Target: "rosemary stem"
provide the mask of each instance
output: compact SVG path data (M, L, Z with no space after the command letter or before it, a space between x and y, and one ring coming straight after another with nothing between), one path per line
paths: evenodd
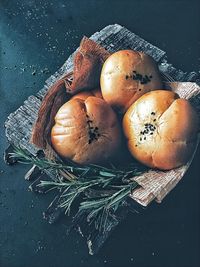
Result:
M127 169L117 169L114 167L109 168L93 164L85 166L78 165L71 162L64 163L60 161L57 162L48 160L44 158L38 158L31 155L22 149L16 148L14 152L10 156L17 158L19 162L26 164L33 164L43 170L57 170L62 177L58 179L46 181L40 181L39 187L46 187L48 188L47 192L51 190L58 190L60 195L58 207L64 209L65 214L70 214L71 207L76 200L79 200L78 212L87 212L87 217L90 222L94 222L96 227L99 231L103 228L105 230L107 220L110 214L114 214L130 194L138 185L132 178L137 175L141 174L144 170L141 166L135 165L131 166ZM89 194L91 190L92 194Z

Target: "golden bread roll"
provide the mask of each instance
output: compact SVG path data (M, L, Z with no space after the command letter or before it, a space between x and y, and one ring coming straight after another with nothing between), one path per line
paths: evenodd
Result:
M198 117L188 100L179 98L178 95L173 92L165 90L156 90L145 94L134 103L128 110L124 116L123 121L123 128L128 144L129 151L140 162L150 167L165 170L169 170L187 163L194 151L196 145L198 130Z
M103 97L112 107L117 109L122 113L126 111L130 105L136 101L140 97L148 91L157 89L162 88L162 83L157 65L153 58L143 53L132 50L122 50L113 54L106 60L104 64L101 72L100 83Z
M72 99L63 105L58 111L55 117L55 124L52 129L51 136L52 145L59 155L65 158L70 159L77 163L84 164L104 162L114 154L120 146L121 138L121 133L119 124L115 113L109 105L102 99L90 96L85 99L86 100L78 98Z

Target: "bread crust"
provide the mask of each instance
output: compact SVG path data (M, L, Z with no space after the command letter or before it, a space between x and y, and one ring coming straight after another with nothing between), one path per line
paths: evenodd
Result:
M129 151L138 161L150 167L165 170L176 168L186 163L191 157L196 145L198 129L198 117L188 100L178 98L176 94L170 91L162 90L155 90L144 95L131 106L126 113L123 119L123 128L128 144Z
M102 99L90 96L85 99L76 98L69 101L60 108L55 118L55 124L52 129L51 136L52 145L59 155L65 158L73 160L73 161L81 164L98 163L106 161L109 158L118 150L121 140L121 132L116 114L108 104Z
M104 64L101 72L100 83L103 97L112 107L117 109L124 113L132 103L133 103L140 97L148 91L157 89L162 88L162 83L158 68L156 63L153 58L144 53L131 50L122 50L113 54L106 60Z

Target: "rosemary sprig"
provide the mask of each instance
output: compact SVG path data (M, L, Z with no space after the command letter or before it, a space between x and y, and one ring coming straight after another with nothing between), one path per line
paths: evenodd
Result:
M65 210L65 214L70 214L71 207L76 200L78 200L78 212L86 212L88 222L94 222L96 229L105 231L107 218L114 215L117 210L123 204L127 197L138 185L132 178L140 174L146 169L141 165L137 164L119 169L114 168L111 164L111 168L98 165L81 165L75 164L69 161L65 162L59 161L51 161L45 158L41 158L35 157L20 148L15 148L11 156L17 159L19 162L27 164L33 164L37 166L42 170L47 170L52 169L62 172L67 172L70 179L58 179L47 181L42 181L37 185L40 187L47 187L51 190L57 190L60 192L59 207Z

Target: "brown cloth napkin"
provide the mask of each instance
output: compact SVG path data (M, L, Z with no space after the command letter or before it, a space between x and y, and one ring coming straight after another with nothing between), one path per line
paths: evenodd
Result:
M74 62L73 73L67 73L51 87L50 87L41 104L36 122L33 128L32 133L31 142L38 147L45 149L50 143L50 132L52 127L54 123L54 118L58 110L65 102L69 100L71 96L82 90L91 90L95 88L99 87L100 75L101 69L104 62L110 54L110 53L98 44L86 37L83 37L78 50L75 54L74 58Z

